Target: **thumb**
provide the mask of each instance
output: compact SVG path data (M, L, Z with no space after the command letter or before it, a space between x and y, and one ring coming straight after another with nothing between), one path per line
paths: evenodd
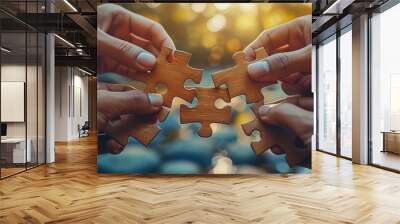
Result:
M141 71L147 71L152 69L156 63L156 59L154 55L136 45L126 41L117 38L108 34L101 29L97 29L97 38L98 54L110 57L128 67Z
M153 114L161 110L163 102L162 96L158 94L146 94L138 90L125 91L121 92L114 92L102 90L98 90L98 111L105 116L104 119L108 121L113 119L118 118L122 115L128 114L139 115Z
M310 144L313 131L313 113L305 110L293 104L287 103L280 103L282 104L269 105L265 105L259 108L259 114L261 121L271 125L281 126L287 128L293 132L297 136L302 139L304 144Z
M299 49L295 51L279 53L270 56L263 59L250 64L247 69L249 77L257 81L268 82L283 79L291 74L299 72L303 73L310 74L311 70L311 45L307 45L306 47Z

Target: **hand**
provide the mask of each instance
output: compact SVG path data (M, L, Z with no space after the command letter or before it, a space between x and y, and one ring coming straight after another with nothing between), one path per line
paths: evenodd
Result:
M259 108L259 114L261 121L267 124L284 127L292 131L295 135L299 137L306 146L311 147L311 137L313 133L313 97L291 97L284 102L278 104L272 105L265 105Z
M268 82L280 80L289 84L293 85L300 81L303 76L311 74L311 54L312 48L311 43L312 39L311 32L311 16L302 16L287 23L263 32L248 46L244 50L246 56L249 61L255 59L255 50L261 47L265 48L270 56L260 61L252 63L248 67L248 75L254 80L261 82Z
M150 71L156 63L156 58L163 46L175 49L173 41L161 25L142 16L129 11L120 6L113 4L104 4L98 7L98 15L97 19L98 25L97 33L99 73L110 72L114 72L128 76L132 76L139 72Z
M98 113L97 115L99 131L109 134L109 123L120 118L122 115L133 115L135 116L157 114L162 108L163 100L160 94L146 94L128 85L116 84L98 83ZM123 146L116 141L112 139L106 142L104 148L109 152L114 153L118 153L122 151Z
M282 90L288 95L297 95L308 96L312 95L311 87L312 83L312 79L311 75L304 75L300 73L296 73L289 75L287 78L282 81L281 86Z

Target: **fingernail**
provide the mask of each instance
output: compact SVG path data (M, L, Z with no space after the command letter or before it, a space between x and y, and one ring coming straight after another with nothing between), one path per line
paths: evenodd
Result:
M152 93L148 95L149 101L151 105L156 106L161 106L163 103L163 99L161 95L160 94L156 94Z
M254 78L257 78L262 76L269 72L269 67L267 62L263 61L258 61L249 65L247 69L250 76Z
M268 113L271 107L268 105L264 105L260 107L259 110L259 116L262 118L268 116Z
M137 59L137 63L147 68L151 68L155 65L156 61L156 57L151 54L146 52L142 52L138 55Z

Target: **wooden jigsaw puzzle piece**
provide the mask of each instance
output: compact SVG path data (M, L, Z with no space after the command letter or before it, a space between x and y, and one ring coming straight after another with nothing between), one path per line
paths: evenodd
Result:
M191 54L183 51L173 51L171 48L163 47L157 58L157 63L153 70L148 74L140 74L134 78L145 83L146 87L145 91L149 93L153 93L157 92L157 86L161 84L165 85L167 88L166 92L162 94L164 99L164 106L171 107L174 97L179 97L191 103L196 93L194 90L185 88L184 84L186 80L191 80L195 83L199 84L201 82L203 70L194 68L187 64L190 60ZM167 58L170 54L174 54L174 60L170 63Z
M251 143L251 147L256 155L259 155L275 146L279 146L285 153L288 164L291 167L299 165L309 156L309 152L304 148L300 148L296 146L296 142L297 138L292 132L281 127L266 124L259 120L258 115L258 109L264 104L263 100L252 107L253 113L256 115L254 119L248 123L242 124L242 128L246 135L250 136L255 131L259 131L260 135L260 141Z
M167 108L163 107L163 109L156 115L156 119L155 123L151 121L155 118L152 116L138 116L138 117L127 115L129 116L121 116L121 119L116 121L111 124L109 129L112 137L118 142L122 145L127 145L129 136L133 137L141 143L146 146L156 137L160 130L157 124L158 121L164 121L168 115L169 111Z
M215 123L230 124L232 120L231 115L231 106L226 106L221 109L215 108L215 101L220 98L226 102L230 102L230 97L226 89L218 88L196 88L196 94L198 101L196 107L192 108L185 105L180 105L180 120L182 124L199 122L201 124L201 128L198 131L198 135L202 137L208 137L212 135L212 130L210 126L211 123Z
M212 74L212 78L215 86L221 86L222 84L226 84L228 89L229 94L231 98L241 95L246 95L246 103L255 103L263 99L261 89L266 86L274 83L262 83L254 81L250 79L247 73L247 66L255 61L250 62L246 60L244 52L240 51L234 54L233 57L235 64L233 67L225 69L221 71L216 72ZM255 50L256 60L262 59L268 56L264 48L259 48Z

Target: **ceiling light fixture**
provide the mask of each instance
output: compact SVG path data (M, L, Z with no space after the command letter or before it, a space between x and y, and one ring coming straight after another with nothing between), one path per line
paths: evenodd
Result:
M85 70L78 67L78 71L79 70L84 73L90 76L94 75L93 74Z
M78 10L67 0L63 0L65 4L67 4L74 12L78 12Z
M75 48L75 45L65 39L60 36L56 34L53 35L63 42L69 46L73 48Z
M341 14L342 14L344 9L346 8L354 2L354 0L337 0L327 8L322 14L327 15L331 15L336 14L334 15Z
M10 53L12 51L4 47L1 47L1 49L0 47L1 51L3 51L7 53Z

